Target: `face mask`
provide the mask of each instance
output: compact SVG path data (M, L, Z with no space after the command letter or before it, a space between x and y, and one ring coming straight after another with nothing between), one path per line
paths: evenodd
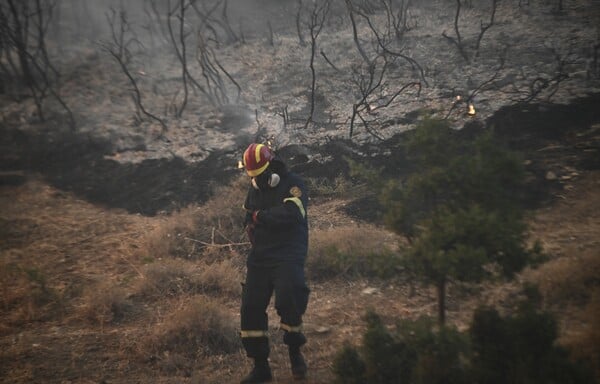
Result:
M255 189L264 190L268 188L273 188L277 186L280 180L280 176L278 174L267 171L256 177L252 178L252 184Z

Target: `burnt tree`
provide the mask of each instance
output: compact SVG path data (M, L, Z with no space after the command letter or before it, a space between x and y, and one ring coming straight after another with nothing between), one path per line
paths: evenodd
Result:
M73 113L58 92L60 75L51 62L46 45L46 36L50 21L58 1L26 0L7 0L0 4L0 77L5 88L0 90L15 97L20 94L22 88L27 89L35 104L38 116L41 121L46 120L44 105L45 100L50 96L59 103L67 114L70 127L75 130L75 123Z

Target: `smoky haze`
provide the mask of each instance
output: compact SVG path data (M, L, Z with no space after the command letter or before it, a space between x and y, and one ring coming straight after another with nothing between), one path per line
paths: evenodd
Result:
M157 24L165 22L168 12L179 4L179 0L131 0L127 1L111 0L63 0L58 2L52 17L49 37L62 49L75 50L81 46L85 47L94 42L110 39L111 30L108 19L112 12L124 10L134 33L146 45L156 45L161 39L153 35L160 34L159 28L167 28ZM296 1L264 0L228 0L225 16L235 34L248 38L267 36L272 32L277 33L293 32L294 13L298 6ZM211 14L214 18L223 19L223 1L194 2L197 8ZM190 9L186 17L187 28L194 28L194 11Z

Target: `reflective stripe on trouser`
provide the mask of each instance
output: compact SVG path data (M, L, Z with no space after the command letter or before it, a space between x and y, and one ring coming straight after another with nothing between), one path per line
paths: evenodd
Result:
M240 333L241 338L248 338L255 337L253 338L260 337L268 337L268 331L262 330L242 330Z
M305 283L303 266L295 263L271 267L264 267L248 266L247 274L242 296L241 317L241 327L242 331L268 330L268 319L266 310L274 291L275 294L275 307L282 323L290 327L299 327L302 323L302 316L307 308L309 290ZM249 357L257 358L264 358L266 342L268 356L268 339L264 337L243 337L242 341ZM305 337L299 332L285 332L296 336L287 337L284 334L284 339L295 345L303 345L306 341Z

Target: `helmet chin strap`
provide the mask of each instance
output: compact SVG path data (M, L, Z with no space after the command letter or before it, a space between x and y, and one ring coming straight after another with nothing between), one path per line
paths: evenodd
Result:
M277 173L272 173L272 174L268 176L267 185L272 188L276 187L279 183L280 181L280 177ZM260 190L260 188L257 182L257 177L253 177L251 180L252 185L255 189Z

